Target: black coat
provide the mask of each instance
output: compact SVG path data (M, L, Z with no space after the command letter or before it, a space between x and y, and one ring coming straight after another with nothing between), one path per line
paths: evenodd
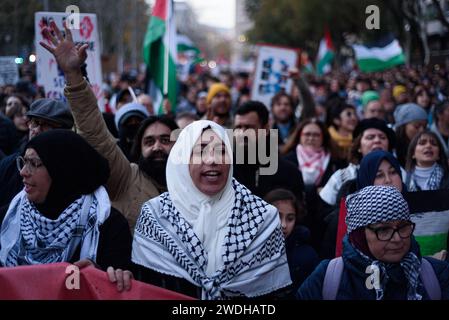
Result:
M113 266L115 269L119 268L123 270L129 270L131 266L132 236L130 231L128 222L124 216L119 211L112 207L111 208L111 212L109 217L99 228L100 233L97 251L97 264L104 272L109 266ZM79 246L70 262L72 263L79 260L80 250Z
M305 187L305 199L307 211L307 215L302 222L305 226L309 228L311 232L311 245L318 251L320 251L325 231L325 225L323 222L324 217L322 207L322 201L319 195L318 189L324 187L335 171L344 167L345 163L331 158L319 185L317 186L310 185ZM293 164L299 172L299 165L295 149L286 155L284 159Z
M0 149L4 155L8 155L14 152L17 147L19 140L19 136L17 135L17 131L15 126L13 122L2 114L0 114Z
M293 293L296 293L300 286L304 281L314 270L320 261L317 253L309 244L310 236L310 232L305 226L297 226L289 237L286 238L286 251L289 268L293 284L292 285Z
M16 158L21 154L18 152L8 156L4 158L0 161L0 221L2 221L12 200L24 187L23 182L16 165Z
M261 165L243 164L234 164L233 171L234 169L234 178L249 189L252 193L262 198L269 192L277 188L283 188L291 191L298 199L303 200L304 198L304 186L302 177L299 170L291 163L279 157L278 161L278 169L274 175L259 175Z

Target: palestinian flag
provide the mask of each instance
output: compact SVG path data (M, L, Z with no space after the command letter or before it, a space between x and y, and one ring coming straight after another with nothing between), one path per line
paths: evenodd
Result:
M158 106L159 114L162 114L162 103L164 95L166 94L174 112L176 105L176 98L177 94L176 89L176 59L177 55L176 40L176 31L175 18L173 14L173 4L172 0L156 0L145 35L143 48L144 60L147 66L147 90L154 100L155 106Z
M321 40L318 52L317 60L316 64L317 74L322 75L330 71L332 67L331 65L335 54L335 50L331 38L329 31L326 28L325 33L325 37Z
M419 244L422 256L432 255L444 249L447 250L448 246L449 218L449 190L437 190L433 191L422 191L405 193L404 196L409 205L411 215L411 219L416 225L414 233L415 238Z
M189 52L196 54L194 55L199 55L200 51L191 40L190 38L189 38L185 35L181 34L177 34L177 49L178 53L182 53Z
M392 37L369 47L361 45L352 45L355 53L357 64L362 72L373 72L385 70L405 63L405 57L401 47L398 41Z

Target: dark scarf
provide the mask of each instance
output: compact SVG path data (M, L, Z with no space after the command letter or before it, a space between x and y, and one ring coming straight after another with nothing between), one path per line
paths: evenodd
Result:
M47 170L52 180L51 186L44 202L39 204L35 203L36 208L47 218L55 220L73 202L84 194L89 194L93 192L100 186L106 183L110 172L107 160L103 157L94 149L81 137L72 131L60 129L55 129L43 133L30 140L25 149L32 148L36 151Z
M364 187L373 185L376 177L377 172L382 161L385 160L389 162L393 166L397 173L401 176L401 168L399 162L391 153L384 151L380 150L376 150L371 152L364 156L360 164L357 176L357 189L359 190L364 188ZM403 190L405 190L405 186L403 184Z

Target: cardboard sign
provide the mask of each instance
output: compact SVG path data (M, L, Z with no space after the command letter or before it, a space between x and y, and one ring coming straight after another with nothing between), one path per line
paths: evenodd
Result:
M65 83L64 73L58 66L56 61L52 54L39 44L40 40L52 46L54 45L47 39L45 39L42 32L45 27L50 25L50 21L54 21L59 29L64 33L63 23L69 15L65 13L51 12L35 12L35 41L37 60L37 83L44 87L47 98L62 100L66 100L63 94ZM87 49L87 76L94 92L97 98L100 109L104 111L104 98L102 90L102 78L100 54L100 43L98 33L98 28L97 19L95 14L79 14L79 29L71 29L74 43L86 43L90 46Z
M298 56L297 51L290 49L268 46L260 46L256 66L256 71L252 91L252 100L257 100L263 102L268 107L270 106L272 97L283 89L287 94L291 92L292 81L288 76L289 69L296 67Z
M19 73L18 66L15 62L15 57L13 56L2 56L4 57L0 57L0 86L8 85L9 84L13 85L17 83L19 80Z

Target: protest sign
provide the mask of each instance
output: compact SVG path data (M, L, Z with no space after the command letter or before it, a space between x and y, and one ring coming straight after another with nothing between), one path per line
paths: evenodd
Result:
M0 86L2 86L10 84L14 85L15 84L19 81L19 73L18 66L15 61L16 57L12 56L2 56L4 57L0 57Z
M45 88L46 97L66 101L63 92L65 84L65 79L62 70L59 68L53 55L39 44L40 41L45 42L51 46L54 46L49 40L44 37L42 32L45 27L49 26L51 21L55 22L59 29L63 32L63 23L69 15L67 13L49 12L35 12L35 34L37 62L37 83ZM102 78L100 54L100 43L99 39L97 19L95 14L85 14L81 13L79 16L79 29L71 29L74 42L79 43L88 44L86 65L87 77L96 96L100 109L104 110L104 99L102 89Z
M288 76L289 69L296 67L298 56L297 51L292 49L264 45L259 47L257 63L256 64L256 71L253 84L252 93L252 100L257 100L263 102L268 107L270 106L271 100L274 95L282 90L284 90L287 94L291 92L292 81Z

